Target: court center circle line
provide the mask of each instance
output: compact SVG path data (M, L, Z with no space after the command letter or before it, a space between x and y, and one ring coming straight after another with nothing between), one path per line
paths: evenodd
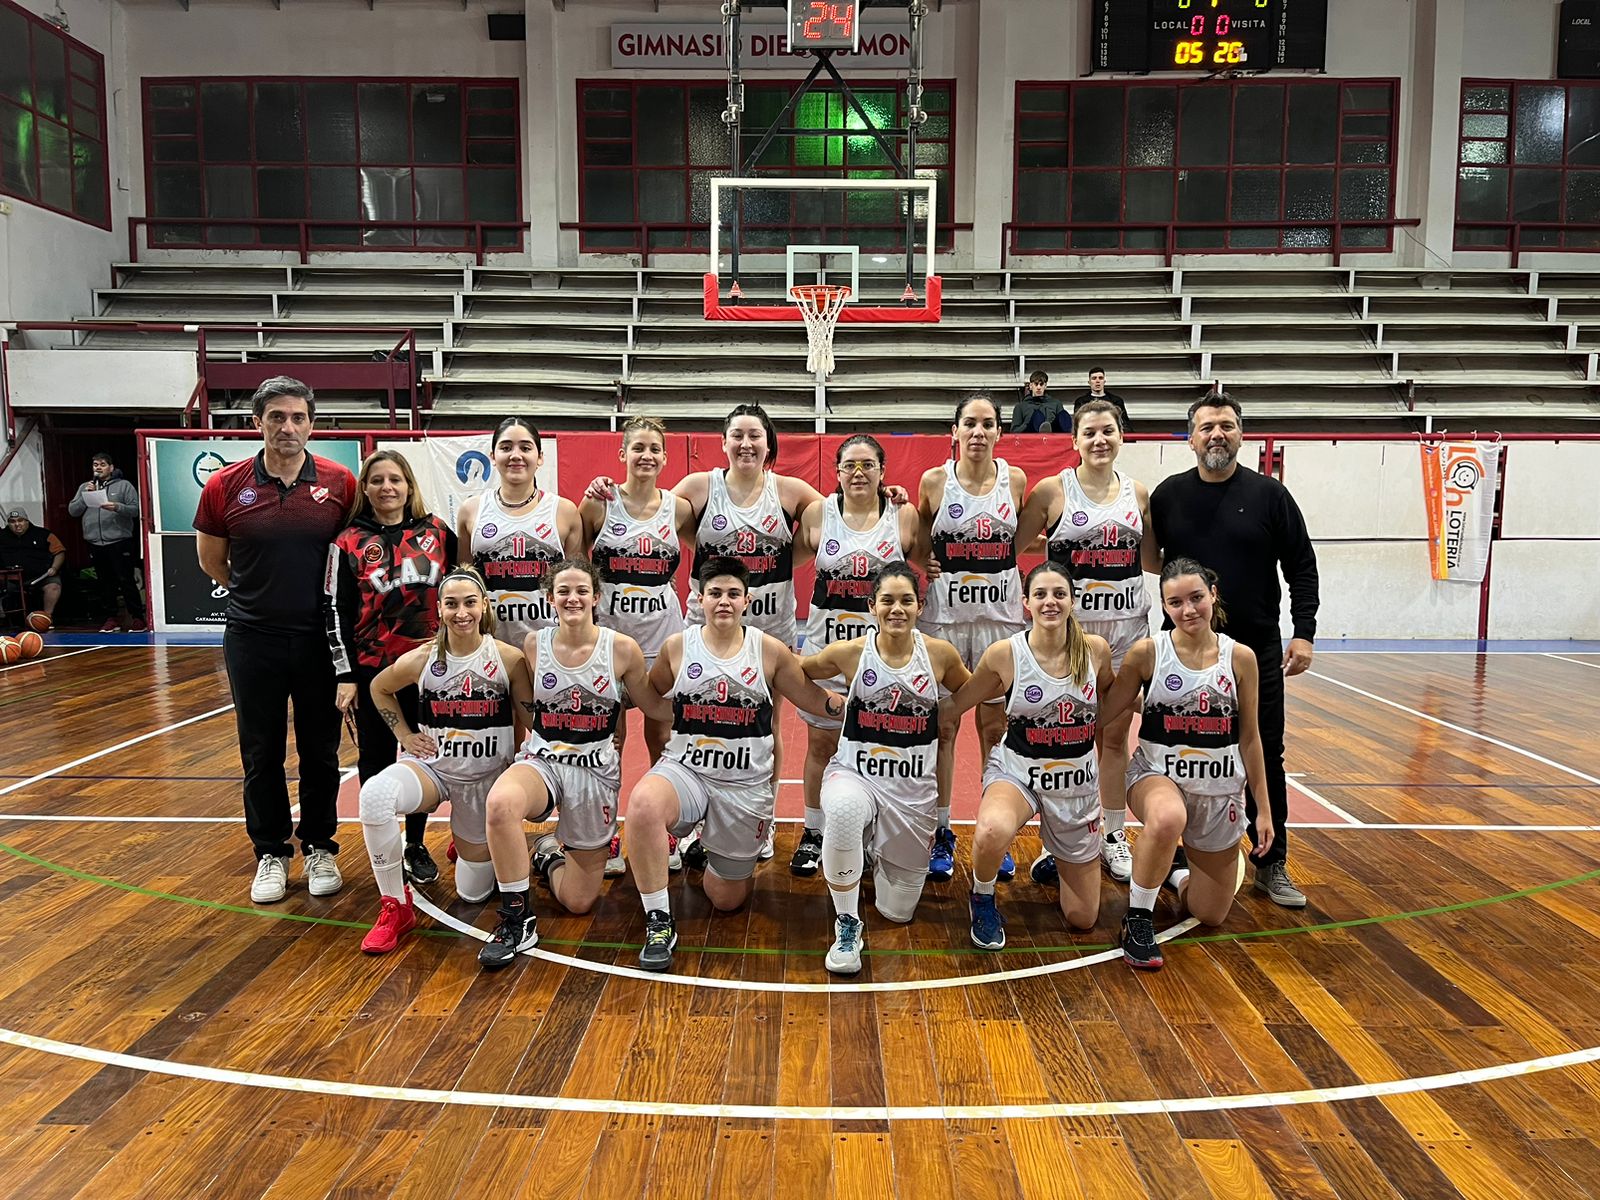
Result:
M1330 1103L1451 1088L1600 1061L1600 1046L1544 1057L1430 1076L1293 1091L1234 1095L1029 1104L926 1106L811 1106L704 1104L465 1091L368 1084L251 1072L170 1061L110 1051L0 1028L0 1043L57 1056L162 1075L265 1089L385 1101L616 1115L670 1116L724 1119L865 1121L870 1120L937 1121L1066 1118L1211 1112Z

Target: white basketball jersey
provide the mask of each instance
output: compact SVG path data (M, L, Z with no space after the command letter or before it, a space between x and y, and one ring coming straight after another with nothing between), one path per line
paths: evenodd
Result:
M664 754L706 780L734 784L769 784L773 768L772 697L764 674L762 632L748 627L740 651L729 660L714 656L704 644L704 627L691 625L683 632L682 659L673 686L673 733Z
M1093 676L1081 688L1072 678L1051 676L1040 666L1031 649L1026 631L1010 637L1015 674L1006 702L1006 734L994 751L1005 774L1024 782L1040 797L1077 798L1098 794L1099 782L1095 741L1099 697Z
M441 661L436 651L430 653L419 677L419 728L432 736L440 749L437 758L426 761L445 780L474 780L497 774L509 764L517 748L508 675L496 639L485 637L474 654L460 657L446 654Z
M613 654L615 633L603 628L587 661L570 669L557 660L553 645L557 629L547 627L537 633L537 662L533 664L535 709L523 750L527 754L612 775L619 772L619 755L614 738L622 711L622 687L615 670Z
M1064 507L1055 528L1048 534L1048 558L1071 568L1076 587L1076 609L1081 620L1089 626L1147 616L1150 605L1138 554L1144 531L1133 480L1119 475L1119 492L1105 506L1092 502L1082 490L1074 469L1060 472Z
M772 633L787 645L793 646L796 615L792 557L793 521L780 505L776 478L770 471L764 473L762 489L753 506L742 508L733 503L727 490L724 470L714 470L709 473L708 499L698 525L687 615L689 623L704 624L704 615L700 605L698 574L703 563L711 557L726 556L741 559L749 572L749 603L744 620L749 627Z
M635 638L648 661L653 661L667 637L684 627L683 605L672 581L681 560L681 548L676 526L676 497L660 490L657 511L649 518L637 519L630 515L619 493L607 502L603 524L592 545L592 559L601 576L601 602L596 616L600 624Z
M854 678L850 683L840 740L830 766L850 771L872 782L878 793L908 805L923 807L937 798L938 686L922 634L914 632L914 650L907 664L899 668L888 666L877 649L878 636L868 636Z
M557 527L557 494L547 491L525 510L509 512L501 506L494 487L482 494L471 544L472 561L484 576L497 621L497 637L519 647L529 632L556 624L556 619L541 586L550 567L565 556Z
M838 496L825 499L821 523L820 542L815 559L815 579L808 620L805 644L806 653L816 653L834 642L860 638L876 627L868 609L875 576L888 564L904 560L899 533L899 519L896 507L884 500L878 522L866 531L856 531L846 523Z
M1234 795L1242 790L1246 782L1239 750L1240 734L1236 677L1233 668L1234 639L1219 633L1218 662L1207 670L1193 671L1182 663L1173 647L1171 630L1155 633L1156 661L1147 692L1138 735L1144 757L1186 791L1198 795Z
M1009 484L1009 467L1004 459L996 459L996 483L988 493L975 497L958 482L955 461L947 462L944 491L931 528L934 555L940 563L941 573L930 585L925 621L938 624L984 621L1022 623L1024 619L1015 540L1017 517Z

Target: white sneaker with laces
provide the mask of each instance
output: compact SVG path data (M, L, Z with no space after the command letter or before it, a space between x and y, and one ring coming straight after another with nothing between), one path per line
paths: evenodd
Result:
M865 942L863 921L855 917L839 914L835 922L836 936L826 955L825 966L831 974L854 975L860 971L862 950Z
M759 859L763 861L773 859L775 852L774 841L775 843L776 819L769 822L765 837L758 852Z
M684 865L681 850L681 844L677 838L669 834L668 839L669 850L668 861L668 868L671 873L681 872Z
M1130 846L1125 832L1118 831L1107 834L1103 840L1101 855L1103 867L1114 881L1125 884L1131 881L1132 855Z
M305 854L304 872L310 896L319 897L331 895L341 891L343 880L333 854L321 848L308 850Z
M250 892L252 903L271 903L282 901L286 895L288 858L269 855L258 859L258 868Z
M608 856L603 869L603 878L615 878L626 874L627 865L622 850L619 836L614 835L610 841L608 849Z

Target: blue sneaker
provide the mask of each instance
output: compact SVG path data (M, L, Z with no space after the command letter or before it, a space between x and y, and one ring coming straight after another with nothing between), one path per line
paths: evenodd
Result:
M938 882L947 882L953 878L956 843L954 831L946 826L936 830L929 862L928 879Z
M971 918L971 940L975 946L988 950L1001 950L1005 944L1005 922L998 910L995 898L992 894L972 893L969 897L969 910Z
M1051 854L1044 852L1033 863L1030 868L1030 878L1037 884L1041 886L1059 886L1059 874L1056 862Z
M997 880L1001 882L1011 882L1015 876L1016 866L1014 858L1009 849L1004 855L997 873Z

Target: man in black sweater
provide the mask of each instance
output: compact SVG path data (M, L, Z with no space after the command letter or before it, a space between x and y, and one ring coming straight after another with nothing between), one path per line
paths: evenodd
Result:
M1259 724L1276 838L1256 869L1255 887L1283 907L1304 907L1306 900L1287 874L1287 784L1284 766L1284 678L1304 672L1311 664L1319 598L1315 553L1300 510L1287 489L1276 480L1237 464L1242 441L1242 414L1239 404L1225 393L1212 392L1189 409L1190 443L1199 464L1194 470L1164 480L1150 495L1150 520L1144 541L1147 570L1159 570L1161 561L1187 555L1217 572L1228 634L1254 651L1259 669ZM1289 586L1293 635L1286 651L1279 632L1280 593L1279 565ZM1246 790L1246 811L1252 838L1257 799Z

